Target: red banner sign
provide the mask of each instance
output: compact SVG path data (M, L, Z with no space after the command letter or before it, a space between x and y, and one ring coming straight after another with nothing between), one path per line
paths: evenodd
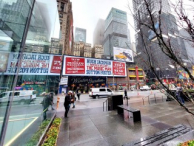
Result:
M50 72L53 73L60 73L61 72L61 68L62 58L61 56L53 56L53 59L51 68Z
M85 58L71 57L66 57L65 64L66 62L66 71L65 69L66 74L85 74Z
M125 76L125 71L126 73L125 68L125 63L123 62L117 62L113 61L113 75L124 76Z

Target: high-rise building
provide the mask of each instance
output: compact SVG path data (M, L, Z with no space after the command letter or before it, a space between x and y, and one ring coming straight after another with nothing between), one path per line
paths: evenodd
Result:
M106 20L100 19L99 19L96 26L94 30L93 37L93 43L94 45L98 44L99 45L103 45L104 35L104 29L105 25L104 27L105 21Z
M159 46L154 32L144 25L140 25L139 21L140 22L143 22L150 25L150 21L148 12L146 8L146 6L143 0L133 0L134 11L135 17L135 27L137 32L136 37L136 48L138 56L136 57L139 64L147 73L147 75L150 71L149 68L144 62L152 61L151 62L154 67L158 69L160 72L160 77L163 78L171 78L171 79L176 77L176 71L171 67L173 63L172 60L167 57L162 51L160 46ZM160 17L161 26L162 34L164 41L168 41L168 37L170 40L171 46L173 46L173 51L177 52L180 57L185 60L189 59L188 58L185 46L182 39L175 34L179 34L179 31L176 23L176 17L170 13L170 6L168 0L164 0L163 2L162 0L162 11ZM151 0L147 2L149 2L151 7L150 7L151 12L153 16L153 20L155 23L155 29L159 29L158 14L157 16L160 6L160 1L158 0ZM147 53L152 56L150 61L148 56L145 51L145 46L147 46ZM141 29L144 39L142 39L142 36L139 30ZM154 78L153 74L148 74L151 75L147 77ZM144 61L143 63L142 58ZM136 19L138 18L139 20Z
M72 52L73 44L73 19L72 6L72 2L71 4L70 0L57 0L57 3L60 22L61 38L60 44L64 45L63 46L63 49L62 54L64 54L71 55L73 51Z
M81 28L77 28L76 26L75 31L75 42L80 42L78 41L86 43L86 29Z
M104 55L106 59L106 55L107 56L112 58L113 56L113 47L129 48L127 44L129 44L128 32L127 17L127 13L121 10L114 8L112 8L107 17L105 21L104 41L103 45L104 51Z

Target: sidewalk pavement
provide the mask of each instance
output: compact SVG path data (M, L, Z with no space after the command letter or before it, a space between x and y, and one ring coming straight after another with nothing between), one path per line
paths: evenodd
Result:
M129 103L130 106L141 110L142 122L133 123L131 118L124 120L122 116L118 115L116 111L111 111L103 112L102 107L102 102L107 99L89 99L87 102L86 99L82 99L76 103L76 108L74 109L71 108L67 118L64 118L64 109L60 107L60 110L58 110L57 116L62 118L62 122L58 139L57 146L116 146L124 144L134 140L153 135L153 134L157 132L171 127L180 124L184 124L190 127L194 127L194 121L193 117L189 114L177 104L173 101L169 102L161 101L157 103L143 105L139 97L133 97L134 100L139 100L140 102L135 102ZM187 103L188 105L192 107L191 103Z

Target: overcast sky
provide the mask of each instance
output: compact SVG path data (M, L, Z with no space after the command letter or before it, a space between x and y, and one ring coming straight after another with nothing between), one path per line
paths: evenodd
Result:
M107 16L112 7L120 9L127 12L129 14L128 17L128 22L132 24L133 26L133 21L130 15L131 15L129 9L127 8L128 4L128 0L71 0L73 7L73 13L74 21L73 23L74 27L85 28L87 32L86 40L88 44L89 43L93 44L93 33L94 29L96 26L97 22L100 18L105 19L106 19ZM131 27L130 29L132 37L134 36L134 32ZM133 42L134 38L132 38L131 39Z
M131 13L128 7L128 3L130 6L132 10L132 6L131 1L133 0L71 0L73 8L73 12L74 22L73 21L74 28L76 27L85 28L87 32L86 40L88 44L89 43L93 44L93 33L95 26L96 28L97 21L101 18L105 20L112 7L114 7L127 12L128 16L128 27L130 31L131 41L131 42L135 42L134 34L135 36L133 17L132 19ZM182 1L188 6L192 3L187 0ZM171 0L172 3L179 0ZM194 12L190 12L188 13L192 13ZM192 9L193 11L193 6Z

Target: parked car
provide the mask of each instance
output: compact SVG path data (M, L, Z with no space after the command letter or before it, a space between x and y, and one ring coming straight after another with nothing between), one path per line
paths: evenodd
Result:
M108 88L91 88L89 92L89 96L94 98L102 96L112 95L113 94L112 90L111 90Z
M15 91L14 94L13 101L18 101L23 103L25 102L29 102L29 103L34 100L36 99L36 91L34 90L22 90L20 91ZM8 92L4 92L0 94L0 103L7 102L11 99L8 97L11 97L13 93L13 91L6 91Z
M148 86L146 85L139 88L141 89L139 90L144 91L150 90L152 89Z

